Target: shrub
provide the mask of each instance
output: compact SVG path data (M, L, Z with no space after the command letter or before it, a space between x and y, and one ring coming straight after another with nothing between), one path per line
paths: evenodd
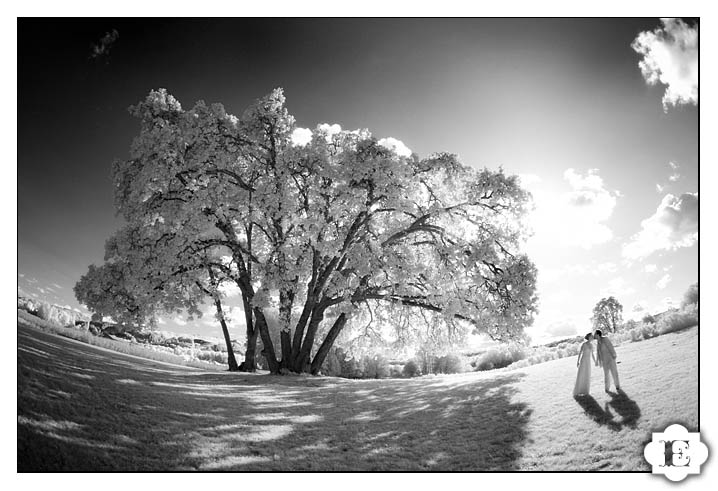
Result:
M647 325L642 326L640 329L642 338L645 340L645 339L649 339L655 337L659 335L659 333L654 325L647 324Z
M330 376L342 376L342 366L338 355L344 356L343 352L338 348L332 348L328 354L322 366L322 374Z
M659 334L665 334L678 331L698 325L698 304L691 304L678 311L672 312L664 316L656 325L656 329Z
M196 356L197 359L214 363L224 364L228 364L228 354L216 351L199 351Z
M418 364L414 360L410 360L403 366L402 372L405 377L410 378L418 376L420 373Z
M554 360L555 358L556 360L555 354L552 352L546 352L541 358L541 362L545 362Z
M627 332L630 336L632 342L636 342L642 340L643 338L642 328L641 327L637 327Z
M394 378L400 378L403 376L403 372L401 367L395 365L391 365L393 366L390 366L390 370L389 377Z
M641 336L640 332L640 328L636 328L635 331L638 334L632 334L633 330L625 331L621 331L611 335L611 342L615 345L619 345L625 342L633 341L634 336L638 336L638 340L640 340Z
M377 379L389 377L389 367L387 359L381 355L375 355L373 356L365 356L363 360L364 369L363 378L373 378Z
M363 367L359 360L353 357L348 359L340 360L341 367L341 371L339 376L346 378L361 378L363 375Z
M688 289L684 295L684 298L682 304L683 308L693 304L698 304L699 300L699 287L698 282L694 284L690 285Z
M578 355L578 354L580 350L580 343L572 343L567 346L566 350L567 356L571 356Z
M476 370L481 371L506 367L517 361L524 359L527 355L527 351L524 346L517 344L510 344L502 347L491 349L483 354L479 359L474 362L474 366Z
M460 357L454 354L447 354L447 355L435 358L434 369L434 373L443 373L445 374L460 373L464 371L463 363Z
M18 322L31 327L38 328L65 337L115 351L157 361L218 371L219 367L196 360L189 360L164 351L158 351L159 347L151 345L132 344L128 342L114 340L93 335L88 331L69 328L58 327L52 323L18 309Z
M509 365L514 361L506 351L495 349L491 349L483 355L476 365L477 370L481 371L504 367Z

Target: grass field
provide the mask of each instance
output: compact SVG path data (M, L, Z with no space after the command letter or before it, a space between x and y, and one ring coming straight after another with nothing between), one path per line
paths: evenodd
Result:
M698 425L698 327L617 348L623 394L603 393L603 371L592 370L592 397L578 401L571 397L576 370L575 356L520 369L397 380L350 380L326 377L290 377L207 371L129 356L91 346L23 325L18 327L18 471L297 470L412 470L486 471L491 470L650 470L641 453L652 432L663 430L668 423L679 422L694 432Z

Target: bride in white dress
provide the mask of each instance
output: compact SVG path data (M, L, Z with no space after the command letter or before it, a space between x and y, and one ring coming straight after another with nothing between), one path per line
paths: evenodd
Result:
M586 341L581 346L578 356L577 363L578 371L573 394L574 396L585 395L589 394L591 370L592 360L595 364L595 359L591 342L593 338L592 333L588 333L585 337Z

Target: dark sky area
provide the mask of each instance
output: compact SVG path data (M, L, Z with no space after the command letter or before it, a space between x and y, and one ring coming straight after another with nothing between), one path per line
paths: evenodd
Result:
M228 112L239 116L250 103L278 86L284 87L288 107L300 126L313 128L320 123L339 123L344 129L367 128L378 137L395 136L422 157L437 150L458 153L467 164L493 167L501 165L511 173L540 175L549 188L560 185L568 167L587 175L590 169L600 169L605 185L632 199L619 200L620 219L611 224L616 239L625 241L638 231L641 221L655 212L660 199L653 186L669 173L668 161L680 161L687 191L697 191L697 107L688 105L664 113L661 103L662 88L645 84L630 44L639 32L656 28L658 19L212 19L18 19L18 258L19 288L30 289L30 278L51 291L48 300L77 307L71 288L90 263L102 261L104 241L121 225L114 212L110 173L112 160L125 158L140 125L126 110L153 89L165 88L188 109L198 100L223 103ZM592 251L590 261L605 261L614 251Z

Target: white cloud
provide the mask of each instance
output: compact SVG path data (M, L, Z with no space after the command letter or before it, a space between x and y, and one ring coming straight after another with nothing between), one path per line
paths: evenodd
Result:
M183 319L179 317L174 317L172 320L173 323L180 326L184 326L187 325L187 322Z
M544 331L547 336L554 337L565 337L574 336L578 334L578 329L576 325L570 320L560 320L550 323L545 327Z
M532 174L518 174L521 185L528 188L535 184L542 182L542 179L538 175Z
M119 37L119 33L116 29L112 29L112 31L105 33L98 43L93 43L91 47L91 51L90 58L96 58L109 55L109 52L111 48L117 41Z
M669 165L672 171L668 178L668 182L661 184L656 184L656 191L661 195L671 184L676 182L680 179L681 175L678 171L679 167L679 164L669 160Z
M571 264L558 269L552 268L544 268L539 271L539 281L542 283L550 283L566 277L587 276L585 275L599 276L605 274L615 273L618 269L615 263L610 262L601 263Z
M692 246L698 239L698 193L685 193L678 197L668 193L659 205L655 214L641 222L641 230L633 236L630 242L623 247L623 256L629 259L642 259L659 250L674 250L679 248Z
M240 323L244 324L244 311L240 308L234 307L225 303L223 303L222 307L224 318L229 328L238 327ZM209 327L220 327L219 319L217 315L216 306L212 303L208 303L201 308L202 316L196 321L200 324Z
M312 138L312 131L307 128L302 128L298 127L292 132L291 136L292 146L304 146L310 142Z
M240 288L234 283L225 283L220 284L219 290L226 298L230 298L239 296L241 292Z
M381 146L393 151L400 156L407 157L411 156L412 152L401 140L396 139L392 137L388 137L380 139L377 143Z
M564 178L568 181L573 190L564 196L565 212L569 221L569 227L564 227L564 238L566 234L572 237L572 241L586 248L609 241L613 236L612 232L608 226L603 223L610 218L616 205L617 195L606 190L603 185L603 180L597 175L598 169L590 169L585 177L577 173L572 169L568 169L564 174Z
M533 325L526 329L526 333L530 336L533 345L539 345L560 338L564 338L578 335L581 332L587 332L590 328L589 315L579 321L576 317L567 316L563 309L553 309L549 308L542 312L536 320Z
M340 133L342 129L340 125L335 123L333 124L326 123L322 123L317 126L317 130L330 136Z
M660 305L663 310L668 310L674 308L675 306L674 300L670 297L664 297L662 300Z
M669 274L665 274L656 284L657 288L662 290L665 289L668 284L671 280L671 276Z
M680 177L680 173L677 172L679 166L680 165L671 161L669 164L672 169L675 172L669 176L669 181L672 182L676 182Z
M645 306L647 303L644 299L632 305L634 306L628 312L624 312L628 320L633 320L637 321L642 319L648 312Z
M533 182L526 186L533 193L536 208L531 214L529 219L535 234L530 242L556 246L578 246L588 249L596 245L608 242L613 238L613 231L604 223L611 217L619 195L618 191L610 191L606 189L597 169L591 169L584 176L571 168L566 170L563 176L571 189L565 193L548 192L543 190Z
M661 19L662 25L654 30L641 32L632 43L631 47L644 58L638 63L644 78L648 84L653 85L660 83L666 86L665 92L662 100L665 112L671 104L675 106L679 104L698 104L698 26L689 26L679 19Z
M616 297L627 296L635 293L637 291L622 277L618 277L609 281L606 287L601 290L601 296L603 297L612 296Z
M644 271L647 273L652 273L657 271L657 265L653 264L646 264L644 267Z
M601 263L597 265L594 269L595 274L608 273L614 273L617 271L617 267L615 263L611 262L604 262L606 263Z

